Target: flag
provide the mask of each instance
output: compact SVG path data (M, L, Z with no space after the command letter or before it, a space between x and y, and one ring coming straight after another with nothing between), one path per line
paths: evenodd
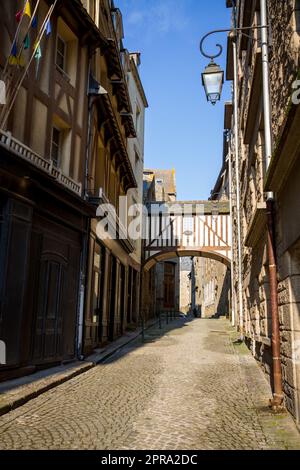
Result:
M16 41L14 41L11 52L11 56L16 57L17 57L17 45Z
M30 2L31 1L27 0L25 5L24 12L24 16L29 16L27 17L31 18L31 9Z
M10 65L18 65L17 48L17 44L15 40L12 46L11 53L9 57L8 61Z
M42 57L42 53L41 48L39 43L36 48L36 45L35 48L35 52L34 57L38 62Z
M35 53L34 57L36 61L37 65L36 70L36 80L38 77L39 71L40 61L42 57L42 52L40 44L35 44Z
M15 66L19 66L24 67L25 65L25 59L23 54L16 56L11 55L8 60L9 65Z
M17 57L11 55L8 60L9 65L14 65L12 66L19 65L19 61Z
M16 15L16 20L18 24L21 20L23 14L23 10L19 10L21 11L18 11Z
M32 28L36 29L38 26L37 16L35 15L32 21Z
M26 50L30 48L30 39L28 34L27 34L24 41L24 50Z
M51 22L52 21L48 20L46 26L46 36L49 36L50 35L52 31Z

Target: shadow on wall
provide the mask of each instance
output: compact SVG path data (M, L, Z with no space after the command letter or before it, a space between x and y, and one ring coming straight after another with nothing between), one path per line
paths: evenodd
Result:
M227 269L226 274L224 278L224 283L223 281L222 289L219 300L215 315L214 315L210 318L218 318L222 316L224 316L229 317L230 307L229 295L230 295L231 276L229 267Z

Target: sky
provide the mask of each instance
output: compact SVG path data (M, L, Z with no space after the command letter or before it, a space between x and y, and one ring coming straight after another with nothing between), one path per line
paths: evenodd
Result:
M210 60L202 57L199 50L200 38L211 30L230 27L230 10L226 8L226 0L115 0L123 15L125 37L124 45L130 52L141 51L141 61L140 72L149 105L146 115L145 142L145 168L176 169L177 195L178 200L193 200L208 199L216 181L222 164L224 109L224 102L231 98L230 83L225 84L221 101L214 106L207 102L201 80L201 74ZM214 54L216 42L224 45L224 54L215 61L224 68L226 61L226 32L209 37L204 46Z

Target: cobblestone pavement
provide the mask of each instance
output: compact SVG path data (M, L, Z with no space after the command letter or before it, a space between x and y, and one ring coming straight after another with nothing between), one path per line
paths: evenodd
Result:
M148 450L227 449L300 449L300 436L291 417L287 414L273 415L266 406L270 397L270 390L264 375L244 346L235 342L236 334L225 320L195 320L187 322L181 319L162 329L154 328L147 332L145 345L139 339L111 358L107 363L100 365L44 394L0 418L0 449L144 449Z

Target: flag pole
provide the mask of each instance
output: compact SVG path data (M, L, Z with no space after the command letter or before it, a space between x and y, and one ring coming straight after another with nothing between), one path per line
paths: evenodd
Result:
M12 99L10 104L5 114L1 123L1 127L4 127L7 121L9 115L12 109L19 91L25 78L29 68L34 58L41 41L46 30L47 24L51 17L58 0L55 0L54 4L50 8L45 18L37 38L34 49L29 61L23 74L17 83L12 94Z
M22 53L24 49L24 42L29 32L38 9L41 0L37 0L37 2L32 15L30 19L30 22L25 34L24 38L22 42L22 46L21 49L18 54L18 58L20 58ZM10 93L10 90L13 84L13 79L15 75L15 73L13 73L6 87L6 95L8 99L8 97ZM9 64L9 59L11 56L12 49L8 57L5 68L3 74L4 78L6 73L7 67L8 62ZM0 122L3 115L3 109L0 115ZM26 2L24 5L23 16L24 14ZM21 25L20 24L22 20L20 20L19 26ZM16 38L13 43L13 45L16 40Z
M21 17L13 40L9 55L8 56L3 72L3 77L4 79L7 71L7 68L9 63L9 59L12 53L14 45L18 37L20 30L22 21L24 16L25 8L27 1L28 0L24 0L24 4Z
M30 20L30 22L27 29L22 42L22 46L20 51L18 55L20 57L24 49L24 42L29 32L33 22L34 18L36 15L40 1L41 0L37 0L37 2L31 17Z

